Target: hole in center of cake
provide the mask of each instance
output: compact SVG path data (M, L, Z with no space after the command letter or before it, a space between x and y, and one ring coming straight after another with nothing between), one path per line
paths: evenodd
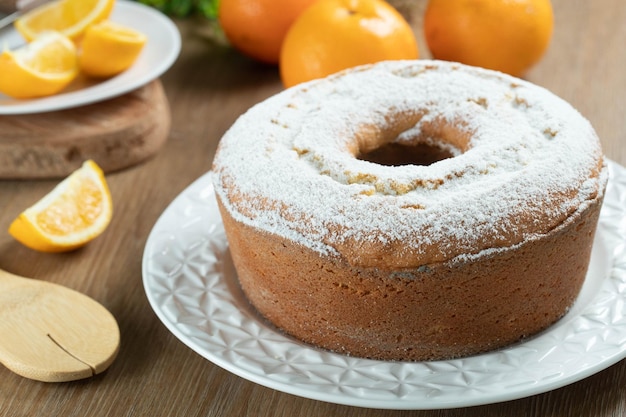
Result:
M403 144L402 143L392 142L384 145L371 151L357 155L357 159L387 166L416 165L427 166L439 161L454 157L460 153L448 145L433 143Z

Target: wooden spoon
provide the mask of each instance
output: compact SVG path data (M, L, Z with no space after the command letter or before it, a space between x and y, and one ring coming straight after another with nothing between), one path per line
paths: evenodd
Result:
M32 379L47 382L61 382L86 378L105 371L115 358L119 349L120 334L116 320L107 309L86 295L56 284L25 278L0 270L0 362L19 375Z

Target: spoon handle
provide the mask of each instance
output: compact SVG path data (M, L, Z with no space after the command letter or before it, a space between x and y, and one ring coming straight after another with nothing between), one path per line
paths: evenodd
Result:
M16 11L0 19L0 29L1 29L9 25L15 21L20 15L20 13Z
M23 14L51 0L18 0L16 3L17 10L6 16L0 19L0 29L1 29L9 25L19 18Z

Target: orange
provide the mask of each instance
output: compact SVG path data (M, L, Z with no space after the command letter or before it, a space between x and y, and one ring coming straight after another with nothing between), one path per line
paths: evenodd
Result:
M111 12L116 0L54 0L29 11L16 20L14 24L17 31L29 42L38 36L41 32L52 30L58 31L75 41L79 39L88 26L107 18Z
M10 225L9 232L14 238L29 248L44 252L60 252L72 250L84 245L102 233L108 225L112 216L112 205L110 192L102 171L93 161L89 160L56 186L53 190L32 206L23 211Z
M282 80L286 88L305 81L324 77L338 71L360 65L386 60L418 59L417 41L411 28L402 15L386 2L381 0L320 0L300 15L288 32L282 47L279 66Z
M429 0L424 17L424 33L427 44L434 58L467 64L505 72L515 76L521 76L531 67L539 61L548 47L553 32L553 10L549 0Z
M88 27L84 34L79 53L79 64L83 73L89 76L101 78L114 76L129 68L137 59L147 40L146 36L138 31L120 24L106 20Z
M224 33L230 44L241 52L257 60L271 64L278 63L281 45L287 31L296 18L309 6L316 0L220 0L218 11L218 21Z
M12 97L22 99L40 97L55 94L67 86L78 74L78 65L76 55L76 47L72 41L57 32L46 32L32 42L12 51L4 50L0 56L0 92Z

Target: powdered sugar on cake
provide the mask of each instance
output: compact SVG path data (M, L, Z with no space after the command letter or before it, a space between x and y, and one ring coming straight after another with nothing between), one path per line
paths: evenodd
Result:
M601 192L601 148L591 125L572 107L543 88L502 74L444 62L420 60L381 63L289 89L251 108L224 134L214 165L216 191L234 219L300 243L323 254L341 255L354 264L367 265L372 258L398 259L398 266L416 266L406 262L407 254L419 264L447 261L459 256L494 250L552 231ZM438 141L459 155L427 165L384 166L356 158L362 147L389 141ZM411 124L390 137L398 122Z

